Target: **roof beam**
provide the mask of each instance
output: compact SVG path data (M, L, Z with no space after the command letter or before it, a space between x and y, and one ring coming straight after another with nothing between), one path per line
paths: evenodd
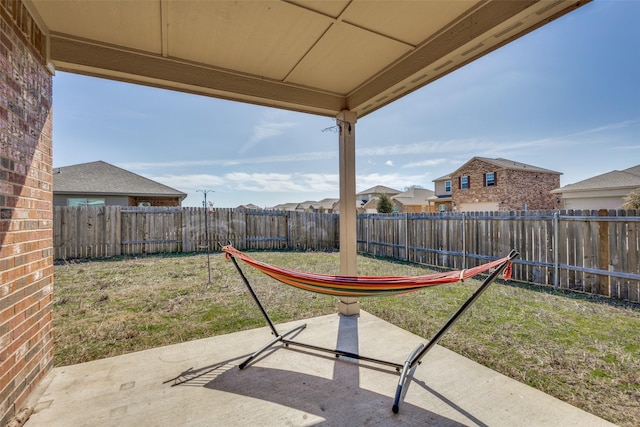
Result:
M314 113L320 115L334 117L336 112L344 109L346 102L342 96L249 75L244 75L206 66L125 49L51 33L51 57L57 70L65 71L156 87L233 100L244 101L267 106Z

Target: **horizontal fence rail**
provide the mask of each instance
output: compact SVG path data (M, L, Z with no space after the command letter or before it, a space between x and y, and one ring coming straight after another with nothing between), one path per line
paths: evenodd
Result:
M514 264L513 278L517 280L640 302L640 217L638 211L546 211L414 214L366 214L357 216L357 242L359 251L373 255L446 268L467 268L505 256L514 248L522 254ZM307 212L190 208L83 207L58 207L54 208L54 255L56 260L177 252L201 252L217 250L219 244L232 244L240 250L297 250L322 251L339 249L339 215Z

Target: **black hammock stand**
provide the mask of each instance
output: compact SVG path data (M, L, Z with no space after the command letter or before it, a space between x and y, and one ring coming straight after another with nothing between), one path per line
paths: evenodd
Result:
M411 370L419 364L423 358L439 341L448 330L459 318L502 273L509 272L513 260L520 255L514 250L505 258L493 262L494 266L492 271L475 291L434 335L427 343L421 343L413 349L403 364L369 357L352 352L322 347L293 340L288 337L306 328L307 324L302 324L282 333L278 331L240 266L236 258L239 258L264 272L275 279L296 286L287 279L287 273L299 274L314 278L327 278L327 283L332 279L348 279L343 276L329 276L306 273L271 266L254 260L247 255L230 246L221 248L233 262L238 272L275 338L254 352L239 365L239 369L244 369L258 356L279 342L287 346L296 346L312 350L334 354L336 358L344 357L392 367L400 374L392 409L393 413L398 413L402 392ZM464 280L464 270L453 274L459 274L459 281ZM397 277L390 277L389 280L400 279ZM454 282L451 280L437 284ZM375 278L385 280L379 277Z

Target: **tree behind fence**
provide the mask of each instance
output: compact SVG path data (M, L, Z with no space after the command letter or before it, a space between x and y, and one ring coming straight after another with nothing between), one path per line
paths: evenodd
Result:
M515 213L359 215L357 221L358 250L369 254L448 268L466 268L507 255L512 248L521 254L514 267L513 279L640 302L640 239L638 229L640 218L635 211L545 211ZM160 253L216 251L219 244L232 244L240 250L307 250L314 251L339 250L339 215L289 211L254 211L233 209L177 208L110 207L54 207L54 247L56 259L88 258Z

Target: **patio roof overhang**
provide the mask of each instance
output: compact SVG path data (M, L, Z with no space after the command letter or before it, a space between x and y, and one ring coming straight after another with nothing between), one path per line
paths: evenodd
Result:
M47 60L52 69L225 99L333 117L341 124L339 141L340 199L344 206L355 206L355 124L357 120L516 39L586 4L591 0L471 0L446 1L284 0L236 1L148 0L144 1L22 0L46 37ZM344 275L356 275L356 210L343 209L340 214L340 272ZM359 310L354 301L341 301L340 312L355 315Z
M332 1L267 0L263 1L219 1L151 0L144 1L24 0L25 5L36 18L47 39L49 63L58 70L320 115L335 117L340 111L349 110L360 118L561 16L581 6L591 0L545 0L385 1L336 0Z

